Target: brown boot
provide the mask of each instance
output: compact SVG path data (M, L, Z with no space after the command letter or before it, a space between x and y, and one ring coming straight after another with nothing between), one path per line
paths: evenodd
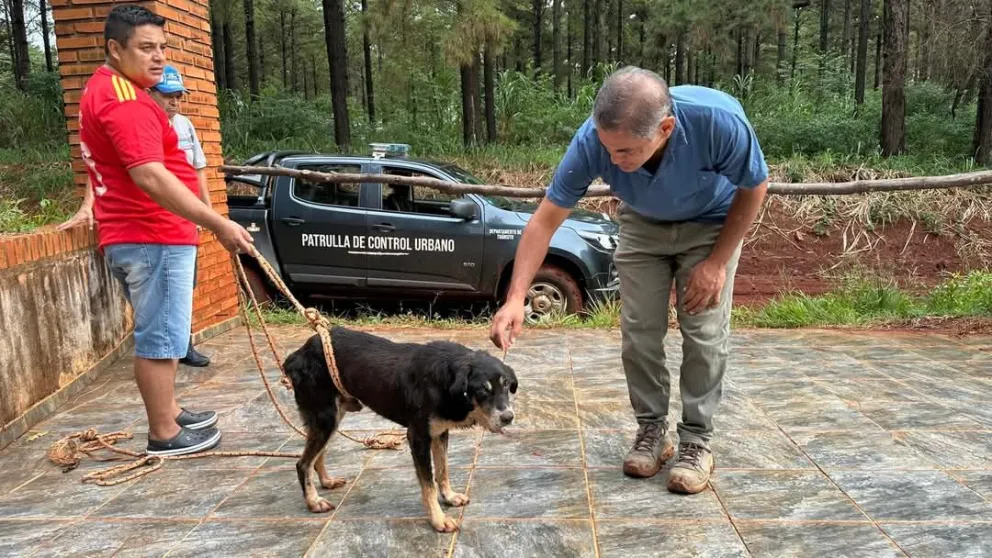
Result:
M714 465L714 459L710 450L698 444L690 442L680 443L678 460L671 470L667 487L669 491L678 493L693 494L700 492L707 487Z
M629 476L643 478L651 477L656 474L667 460L671 458L674 453L674 446L665 429L665 423L648 423L640 425L633 446L627 455L623 463L623 473Z

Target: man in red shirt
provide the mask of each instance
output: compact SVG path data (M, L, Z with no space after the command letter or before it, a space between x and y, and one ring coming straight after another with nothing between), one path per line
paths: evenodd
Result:
M94 217L99 224L99 246L134 310L135 378L146 409L149 426L147 453L154 455L181 455L214 448L222 436L216 428L216 412L192 412L179 406L173 394L178 359L186 355L191 327L193 279L198 241L197 225L210 229L229 252L248 251L253 239L243 227L222 216L200 201L196 170L189 164L165 113L144 90L159 82L165 62L164 19L141 6L119 4L110 12L104 27L106 63L95 71L87 83L80 102L80 146L94 194Z

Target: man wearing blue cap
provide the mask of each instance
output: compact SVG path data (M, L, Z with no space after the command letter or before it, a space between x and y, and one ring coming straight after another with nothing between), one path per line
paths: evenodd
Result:
M153 100L165 111L179 139L179 147L185 152L187 160L196 171L199 188L199 197L207 207L211 206L205 169L207 165L206 158L194 127L190 120L179 113L179 102L183 95L188 92L179 71L172 65L165 65L159 82L147 91ZM92 210L94 201L91 188L88 181L82 206L71 219L59 226L59 230L64 230L85 222L92 226L93 221ZM209 358L194 349L191 335L187 355L178 362L191 366L204 367L210 364ZM193 282L195 288L198 273L194 267Z
M167 114L174 130L179 137L179 146L185 153L188 161L196 170L199 186L199 197L209 208L211 204L205 169L207 165L205 155L193 125L188 118L179 113L179 103L183 95L188 92L184 85L182 77L178 70L172 65L165 65L159 83L148 90L149 94ZM209 365L209 358L194 349L191 336L187 355L179 362L187 365L201 367ZM197 274L194 268L194 288L197 280Z

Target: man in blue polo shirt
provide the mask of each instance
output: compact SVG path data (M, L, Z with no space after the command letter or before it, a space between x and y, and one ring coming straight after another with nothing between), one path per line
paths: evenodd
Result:
M631 403L639 426L634 443L623 463L623 472L634 477L653 477L676 451L668 432L670 373L666 367L663 341L667 332L670 291L675 283L678 320L683 337L683 357L680 382L683 410L678 426L679 454L668 480L669 491L694 494L705 488L715 463L709 447L713 431L713 417L721 399L727 356L733 283L743 239L764 201L769 171L755 135L739 102L717 90L694 86L668 87L662 78L648 70L628 66L609 76L598 93L592 115L575 134L542 202L522 233L506 301L492 321L491 339L499 348L507 348L521 331L527 289L545 257L552 236L595 178L602 178L621 201L618 211L620 238L614 258L620 281L621 302L622 360Z

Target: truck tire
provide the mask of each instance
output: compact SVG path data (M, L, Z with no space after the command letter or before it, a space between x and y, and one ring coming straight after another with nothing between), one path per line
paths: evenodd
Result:
M560 268L550 264L543 264L536 273L525 299L525 323L530 324L538 323L551 317L557 312L565 315L581 312L583 304L583 299L580 287L572 276Z
M245 275L248 281L252 293L259 304L271 303L273 301L272 292L268 285L268 281L263 277L262 273L251 266L244 265Z

